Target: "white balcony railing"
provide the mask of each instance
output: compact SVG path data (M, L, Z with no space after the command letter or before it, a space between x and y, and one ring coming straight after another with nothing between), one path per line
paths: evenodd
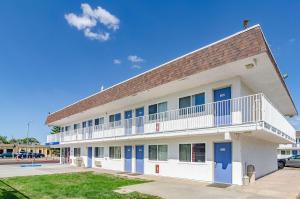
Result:
M46 141L51 142L57 141L64 142L83 140L87 140L111 137L136 135L137 134L161 133L187 130L192 129L196 129L211 128L255 123L269 129L275 133L288 139L294 141L295 137L295 130L292 126L286 119L270 102L263 94L256 94L254 95L246 96L202 105L169 111L161 113L117 121L84 128L75 129L57 134L48 136Z

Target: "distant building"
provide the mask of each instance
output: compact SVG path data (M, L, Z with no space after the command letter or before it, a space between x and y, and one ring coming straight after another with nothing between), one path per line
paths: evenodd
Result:
M278 150L278 158L286 158L290 157L294 155L300 155L300 131L297 131L296 134L296 143L292 144L280 144Z
M0 144L0 154L5 153L12 153L25 152L40 153L44 154L47 158L48 155L48 157L52 155L51 151L49 146L41 145L40 144L34 145L16 144Z

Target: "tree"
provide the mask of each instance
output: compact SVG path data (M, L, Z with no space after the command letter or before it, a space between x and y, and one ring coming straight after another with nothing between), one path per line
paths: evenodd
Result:
M0 143L5 144L9 144L9 141L7 140L7 136L4 136L0 135Z
M60 127L58 126L54 126L51 130L50 134L55 134L60 132Z
M30 137L28 138L12 139L9 141L9 143L14 144L30 144L28 145L36 144L40 144L40 143L36 138Z

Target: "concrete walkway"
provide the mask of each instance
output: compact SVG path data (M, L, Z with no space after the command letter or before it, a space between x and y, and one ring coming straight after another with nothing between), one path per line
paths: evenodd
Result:
M135 191L160 196L167 199L178 199L187 198L192 199L215 198L225 199L229 198L238 199L277 199L293 199L300 198L300 169L285 168L285 169L275 172L258 180L254 183L248 186L215 186L211 184L202 182L162 177L146 176L137 176L140 178L151 180L156 180L152 182L124 187L118 191L124 193Z

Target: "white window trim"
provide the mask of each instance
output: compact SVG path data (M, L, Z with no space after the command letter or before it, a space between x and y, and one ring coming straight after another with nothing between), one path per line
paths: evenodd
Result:
M169 161L169 146L168 144L148 144L147 150L148 156L148 162L152 162L156 163L154 162L161 163L165 163ZM167 160L158 160L158 145L166 145L167 147ZM150 146L155 145L157 146L157 160L150 160L149 157L149 146L152 145Z
M178 146L178 156L177 163L184 164L207 164L207 142L188 142L184 143L179 143ZM203 162L193 162L192 159L192 145L195 144L205 144L205 161ZM191 144L191 160L190 162L184 161L180 161L180 156L179 158L180 152L180 144Z

